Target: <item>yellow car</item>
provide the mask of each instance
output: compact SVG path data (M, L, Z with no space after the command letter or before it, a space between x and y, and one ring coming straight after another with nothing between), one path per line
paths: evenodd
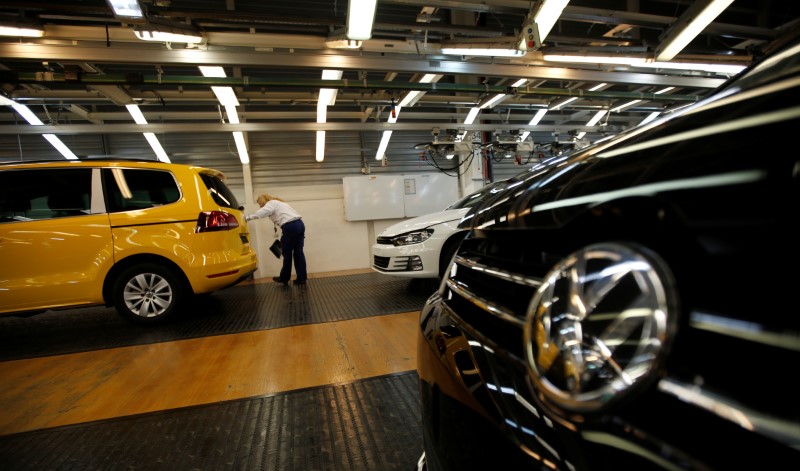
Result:
M192 295L211 293L238 283L256 270L257 262L242 209L219 171L195 166L147 161L117 160L84 160L1 164L0 169L0 314L26 314L49 310L101 305L112 306L126 319L141 324L161 323L173 317Z

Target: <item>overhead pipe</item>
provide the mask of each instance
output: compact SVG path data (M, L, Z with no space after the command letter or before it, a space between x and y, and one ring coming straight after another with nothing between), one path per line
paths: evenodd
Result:
M49 72L19 73L8 71L0 71L0 81L9 83L44 84L60 83L94 85L181 85L251 87L274 87L316 89L323 88L348 89L395 90L405 91L414 90L430 92L462 92L491 94L557 96L608 99L632 99L667 102L696 102L702 97L695 95L661 94L637 92L611 91L593 91L577 89L532 87L528 86L517 88L499 85L434 83L356 80L343 79L337 80L255 77L213 77L169 75L122 74L92 75L81 74L67 76L62 73Z

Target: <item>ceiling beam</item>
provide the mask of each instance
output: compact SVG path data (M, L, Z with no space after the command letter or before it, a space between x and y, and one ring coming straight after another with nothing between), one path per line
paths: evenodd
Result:
M657 73L629 72L614 72L541 66L535 63L502 64L487 62L473 62L446 60L425 60L394 57L365 55L349 55L332 52L310 52L298 53L238 51L234 50L158 49L146 47L107 48L103 47L41 45L37 44L1 43L0 48L0 58L19 60L60 61L76 61L100 63L124 63L198 66L199 65L316 68L343 70L471 75L491 77L501 76L518 78L594 82L715 89L724 83L724 79L701 77L671 76Z
M183 123L177 124L165 123L136 125L138 124L106 124L98 125L90 124L42 125L38 126L22 125L0 126L0 135L30 135L51 134L62 135L95 134L136 134L148 132L157 133L230 133L234 131L251 132L278 132L346 131L356 132L373 131L378 132L387 130L396 131L427 131L434 128L458 130L490 132L495 130L508 131L518 130L536 132L547 132L566 129L590 132L620 132L621 128L613 126L584 126L576 124L542 125L482 123L466 125L457 123L429 122L411 123L359 122L348 123L290 123L286 122L270 123L255 123L251 122L235 124L207 123Z

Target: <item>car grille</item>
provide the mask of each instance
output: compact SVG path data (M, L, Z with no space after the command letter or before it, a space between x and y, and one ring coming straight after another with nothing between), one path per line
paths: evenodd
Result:
M389 265L390 259L390 257L376 256L374 256L373 265L374 267L383 269L387 269Z
M376 240L377 244L386 245L393 245L391 237L382 236L378 236Z
M416 271L422 269L422 265L418 256L402 256L394 257L394 260L391 264L392 257L374 256L373 265L374 268L378 269L394 271Z
M442 301L447 307L448 313L456 318L468 349L454 353L455 363L465 387L501 427L505 428L518 442L540 454L547 454L541 443L553 437L543 438L534 434L550 428L535 404L530 386L524 344L524 325L528 307L540 284L545 271L545 263L539 262L542 252L531 250L517 230L515 240L495 235L493 239L470 237L463 241L442 288Z
M504 349L520 358L524 358L523 345L523 327L527 308L542 280L525 274L532 271L528 261L531 257L519 243L501 240L469 238L463 242L455 260L456 267L448 274L445 285L445 304L463 321L483 336L496 342ZM538 266L534 272L539 273Z

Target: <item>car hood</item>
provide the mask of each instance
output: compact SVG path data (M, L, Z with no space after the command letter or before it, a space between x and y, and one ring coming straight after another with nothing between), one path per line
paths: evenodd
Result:
M468 212L469 208L454 209L446 210L417 217L398 223L387 228L378 235L382 236L386 236L390 237L412 231L426 228L435 225L453 221L460 221L463 216Z

